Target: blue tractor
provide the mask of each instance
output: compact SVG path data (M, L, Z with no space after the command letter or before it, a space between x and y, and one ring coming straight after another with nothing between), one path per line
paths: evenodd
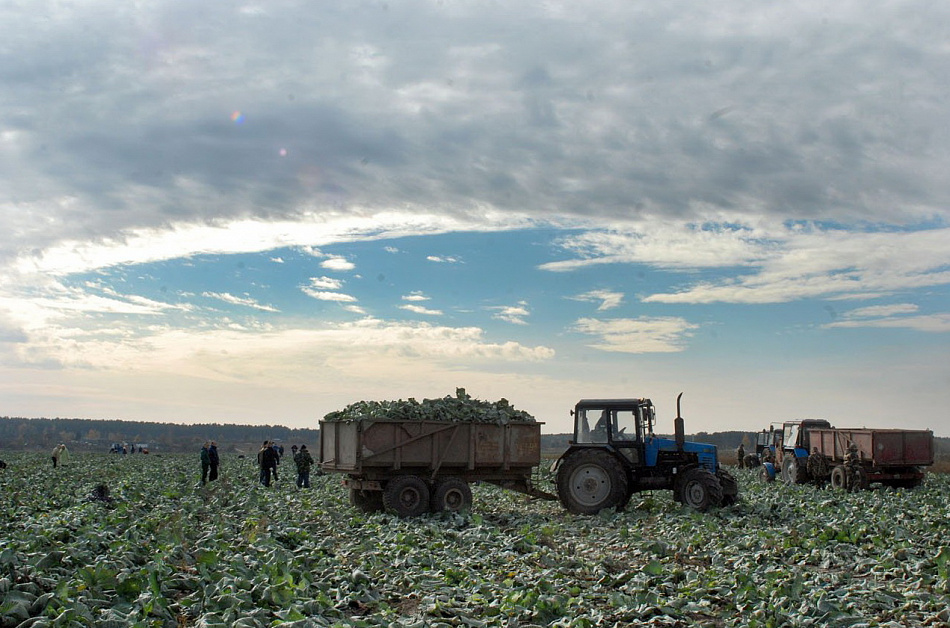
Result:
M634 493L650 490L672 490L675 500L700 511L735 503L739 497L737 481L720 466L715 445L685 441L683 420L680 414L680 394L677 398L677 416L674 422L675 436L671 439L653 434L655 411L650 399L591 399L578 401L574 409L574 436L567 451L560 457L555 466L558 498L568 511L578 514L594 514L606 508L623 509Z

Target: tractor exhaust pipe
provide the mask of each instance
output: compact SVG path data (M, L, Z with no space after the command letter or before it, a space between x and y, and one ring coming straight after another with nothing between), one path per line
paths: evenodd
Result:
M679 451L683 451L685 440L684 421L681 416L680 401L683 394L682 392L677 396L676 403L677 416L674 420L674 429L676 446Z

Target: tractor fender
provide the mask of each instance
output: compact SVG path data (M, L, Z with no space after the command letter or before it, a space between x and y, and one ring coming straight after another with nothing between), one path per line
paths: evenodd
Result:
M774 464L770 462L766 462L762 465L770 480L774 480L776 476L776 469Z

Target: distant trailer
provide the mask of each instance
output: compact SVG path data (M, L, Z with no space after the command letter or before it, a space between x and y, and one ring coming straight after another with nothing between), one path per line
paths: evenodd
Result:
M866 477L864 484L879 482L887 486L912 488L918 486L925 476L922 468L934 464L934 440L932 431L924 430L849 428L819 429L810 429L810 445L827 460L831 471L832 484L838 486L835 469L845 466L848 462L848 453L851 445L855 445L857 461ZM838 476L842 475L845 471L838 471Z

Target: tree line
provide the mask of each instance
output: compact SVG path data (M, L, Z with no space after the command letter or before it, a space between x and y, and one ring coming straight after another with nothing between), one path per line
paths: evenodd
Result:
M294 444L307 444L308 448L316 449L319 439L319 429L296 429L275 425L245 425L213 423L192 425L163 422L150 422L64 418L34 418L0 417L0 450L47 450L60 443L66 444L70 451L108 452L114 444L142 446L152 453L197 451L205 441L212 440L216 442L220 451L228 453L255 453L264 440L271 440L289 447Z

